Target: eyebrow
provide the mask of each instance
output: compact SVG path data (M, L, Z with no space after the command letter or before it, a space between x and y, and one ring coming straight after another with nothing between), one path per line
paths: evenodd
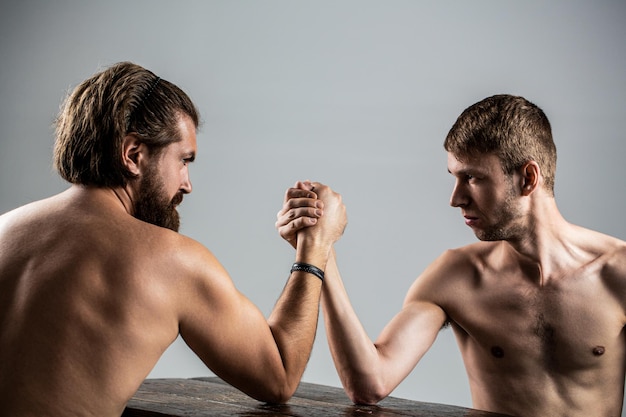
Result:
M480 169L478 168L467 168L461 169L455 173L451 173L453 172L448 168L448 173L454 176L459 176L470 175L474 176L479 175L486 175L486 173Z

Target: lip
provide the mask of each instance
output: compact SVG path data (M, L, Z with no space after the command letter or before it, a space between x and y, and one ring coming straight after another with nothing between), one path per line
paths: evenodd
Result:
M465 223L468 226L474 226L478 223L479 219L478 217L468 216L470 215L464 215Z

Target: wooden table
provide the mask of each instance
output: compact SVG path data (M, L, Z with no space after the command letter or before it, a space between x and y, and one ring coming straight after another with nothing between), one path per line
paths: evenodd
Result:
M122 417L149 417L182 416L189 417L212 416L227 416L250 417L258 416L327 417L364 417L368 416L379 417L409 416L424 417L504 417L502 415L460 407L388 397L375 406L353 405L342 389L333 387L303 382L289 402L283 405L271 405L262 403L249 397L216 377L188 379L147 379L127 405Z

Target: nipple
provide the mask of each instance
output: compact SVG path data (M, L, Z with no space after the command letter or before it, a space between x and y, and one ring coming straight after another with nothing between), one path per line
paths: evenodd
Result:
M595 356L600 356L604 354L605 352L605 347L603 346L595 346L592 351Z

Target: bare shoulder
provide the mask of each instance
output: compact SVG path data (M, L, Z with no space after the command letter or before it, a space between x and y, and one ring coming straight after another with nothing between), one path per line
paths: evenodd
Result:
M622 240L613 237L607 236L606 239L607 242L606 245L607 265L621 271L622 275L626 273L626 242Z
M447 250L438 257L420 274L411 287L406 297L411 299L433 301L440 305L445 304L445 298L450 296L455 297L459 291L464 291L469 286L476 286L481 276L481 272L489 262L490 257L499 247L499 243L489 242L478 242L461 247Z
M626 242L613 236L592 230L580 227L574 227L574 238L569 240L577 242L571 247L578 253L578 257L582 259L590 259L589 264L593 264L603 269L603 275L619 277L626 279Z
M592 249L597 256L596 262L601 270L601 277L606 284L614 291L618 291L622 299L626 299L626 242L617 238L599 233L594 232L590 236L594 237L589 244L594 245Z
M158 259L155 271L170 295L171 300L176 311L181 328L189 329L189 324L196 321L201 317L214 317L226 310L246 302L245 297L239 292L229 274L210 249L194 239L166 229L159 228L159 230L153 231L158 253L151 257L145 257L148 262L153 263L148 259ZM151 246L150 251L155 250ZM148 225L152 228L156 226ZM154 268L154 264L149 267Z
M49 198L32 202L7 212L0 215L0 257L6 262L12 260L17 253L23 254L28 252L29 247L47 236L50 230L55 227L55 220L51 215L55 210L58 205L59 196L54 196Z
M75 192L69 191L44 200L31 203L0 216L0 258L4 259L4 265L24 263L23 256L46 253L49 264L42 265L42 271L66 270L85 278L84 270L97 271L97 276L111 288L123 288L126 293L141 297L160 297L163 303L170 303L175 310L185 305L184 296L193 292L195 287L212 283L229 283L230 279L222 266L209 249L192 239L176 232L144 222L104 204L99 204L101 200L78 199Z
M41 213L49 207L54 205L54 203L58 196L54 196L46 199L35 201L13 209L4 213L0 213L0 232L6 231L10 228L14 228L24 223L28 222L39 213Z
M225 280L231 281L224 268L209 248L194 239L170 230L144 223L138 234L140 242L135 244L144 255L140 261L148 264L150 268L157 266L156 271L158 276L176 286L179 291L191 290L199 285L216 284Z

